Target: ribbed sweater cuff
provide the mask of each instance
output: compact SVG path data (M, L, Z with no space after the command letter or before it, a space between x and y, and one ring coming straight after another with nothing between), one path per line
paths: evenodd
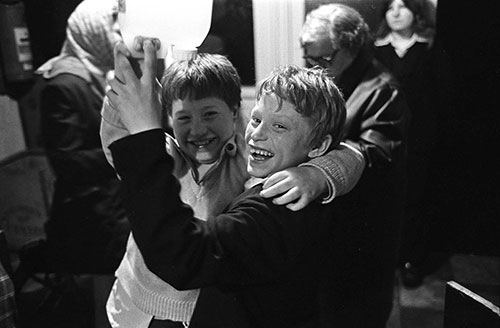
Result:
M327 181L328 189L328 195L322 199L322 204L330 203L336 196L343 187L342 183L345 184L343 173L340 169L338 165L334 162L328 159L322 157L318 157L308 162L300 164L299 166L309 166L317 168L323 173Z

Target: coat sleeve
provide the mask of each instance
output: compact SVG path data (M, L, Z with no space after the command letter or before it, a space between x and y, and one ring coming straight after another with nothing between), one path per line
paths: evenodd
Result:
M79 97L70 86L48 85L40 92L40 110L42 114L42 130L44 145L52 165L59 179L76 184L95 184L114 176L114 172L107 162L98 137L94 140L93 132L97 137L98 125L91 127L90 117L98 122L98 112L93 113L94 108L82 108L82 104L78 102ZM91 138L94 144L93 148L88 146Z
M377 81L380 85L371 89L369 93L368 97L363 97L363 101L360 119L360 129L357 137L351 136L345 141L352 146L357 148L363 153L367 167L374 168L386 168L401 160L405 153L409 113L408 107L404 96L399 89L391 83ZM354 93L351 97L355 97Z
M323 156L314 158L305 163L304 163L299 166L312 166L318 168L325 176L328 187L328 195L322 199L322 203L330 203L335 197L344 195L354 188L361 176L365 166L365 162L363 154L357 149L345 143L341 143L338 147L330 151Z

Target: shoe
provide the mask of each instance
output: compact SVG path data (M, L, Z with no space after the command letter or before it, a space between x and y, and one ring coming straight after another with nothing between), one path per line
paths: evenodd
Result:
M404 286L408 288L416 288L422 285L424 278L424 276L419 268L409 262L407 262L401 267L400 271L401 275L401 279Z

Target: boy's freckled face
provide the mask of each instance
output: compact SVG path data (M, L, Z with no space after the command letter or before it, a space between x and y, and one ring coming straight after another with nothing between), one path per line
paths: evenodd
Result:
M250 175L257 177L266 177L271 174L289 167L298 165L307 159L309 152L313 148L309 146L311 128L306 118L305 118L295 110L295 106L287 101L283 101L281 109L277 111L279 104L277 98L272 94L267 94L262 96L251 112L250 121L247 126L245 138L248 146L249 155L247 165L247 169Z
M193 161L204 164L209 164L214 162L219 158L222 148L227 141L234 133L236 115L233 112L223 100L213 97L209 97L198 100L191 100L187 99L174 101L172 105L172 121L174 134L181 148Z

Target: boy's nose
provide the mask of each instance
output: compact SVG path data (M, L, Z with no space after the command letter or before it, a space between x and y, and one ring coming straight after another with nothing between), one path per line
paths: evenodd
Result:
M251 134L252 141L253 140L255 141L260 140L265 140L267 136L265 129L266 128L262 125L264 124L260 124L255 128L254 128Z
M207 130L207 129L206 125L202 122L198 120L194 120L192 124L191 129L190 131L192 135L198 136L206 134Z

